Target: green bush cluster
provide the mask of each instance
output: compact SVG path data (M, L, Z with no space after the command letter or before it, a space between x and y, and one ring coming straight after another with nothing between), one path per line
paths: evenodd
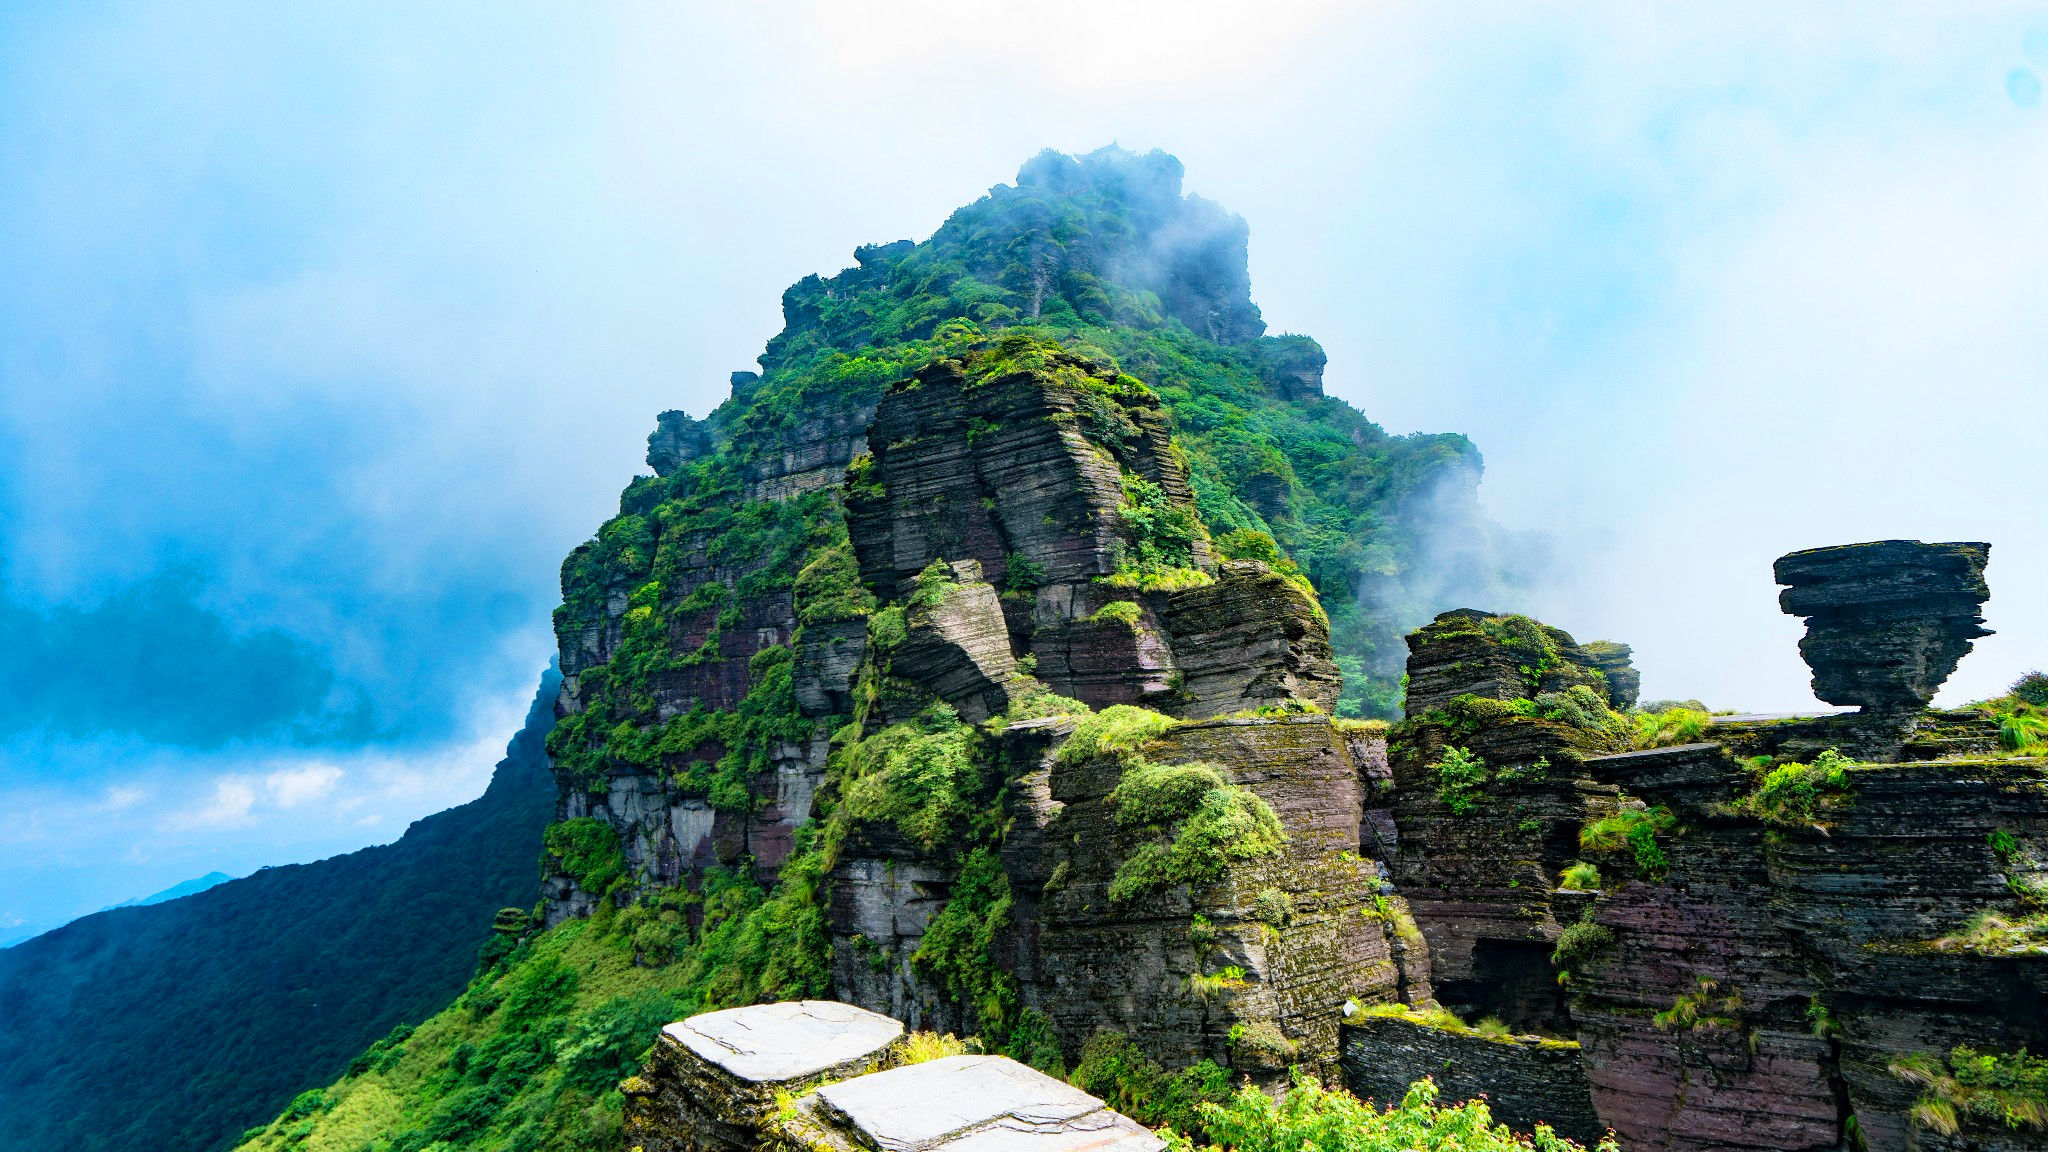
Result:
M625 864L617 831L608 822L592 817L580 817L550 825L543 834L544 847L559 871L593 896L602 897L609 895L614 885L625 879Z
M1222 879L1234 863L1279 853L1284 837L1277 817L1264 800L1243 786L1226 783L1218 769L1205 764L1159 765L1133 753L1127 760L1117 786L1109 798L1121 828L1152 836L1120 864L1107 890L1112 901L1123 902L1179 884L1202 885Z
M1020 1009L1017 982L993 962L997 940L1011 925L1012 900L1009 881L997 852L987 847L977 847L969 852L945 904L930 920L917 951L911 957L912 966L957 1003L973 1008L983 1033L1007 1041Z
M2009 694L2022 703L2036 707L2048 706L2048 674L2040 671L2030 671L2022 676L2010 687Z
M1559 984L1567 984L1571 981L1573 973L1580 970L1603 950L1615 944L1615 935L1611 930L1594 921L1590 907L1580 919L1562 932L1554 946L1551 961L1558 974Z
M1611 854L1626 854L1625 858L1631 861L1636 875L1649 880L1662 879L1668 871L1669 861L1656 838L1672 831L1678 825L1675 817L1664 805L1646 808L1625 808L1585 826L1580 832L1580 845L1583 850Z
M842 750L845 819L856 821L893 824L900 832L929 851L950 841L975 811L989 784L982 759L976 756L977 734L972 727L959 721L951 709L939 703L914 720L892 725Z
M2014 1130L2048 1130L2048 1058L2030 1056L2025 1049L2010 1053L1985 1053L1968 1046L1956 1046L1944 1057L1935 1053L1918 1053L1894 1059L1888 1067L1893 1075L1923 1090L1911 1114L1915 1123L1950 1137L1958 1134L1965 1121Z
M1439 759L1432 767L1438 783L1436 797L1455 815L1466 815L1478 807L1483 788L1492 776L1482 758L1454 745L1448 745Z
M1169 579L1168 572L1194 567L1196 542L1206 539L1206 531L1194 511L1169 499L1157 483L1127 471L1121 477L1122 501L1118 510L1126 549L1124 561L1136 579Z
M1756 787L1736 802L1737 810L1771 824L1791 826L1807 826L1822 820L1830 813L1845 805L1853 794L1849 770L1856 762L1829 748L1817 756L1812 764L1787 763L1765 771Z
M1147 1056L1127 1035L1106 1028L1095 1033L1083 1047L1069 1082L1148 1127L1166 1126L1201 1140L1206 1134L1200 1106L1227 1101L1231 1094L1230 1073L1207 1058L1179 1071L1169 1072L1158 1062Z
M1483 1098L1452 1106L1438 1106L1436 1086L1428 1079L1414 1083L1399 1103L1381 1110L1340 1089L1326 1089L1307 1071L1295 1069L1288 1090L1278 1099L1246 1083L1227 1102L1198 1104L1197 1109L1211 1146L1236 1152L1408 1152L1422 1148L1440 1152L1572 1152L1582 1146L1558 1136L1542 1124L1527 1136L1495 1124ZM1176 1131L1166 1134L1171 1152L1197 1152L1194 1140ZM1594 1152L1619 1152L1611 1137L1600 1142Z

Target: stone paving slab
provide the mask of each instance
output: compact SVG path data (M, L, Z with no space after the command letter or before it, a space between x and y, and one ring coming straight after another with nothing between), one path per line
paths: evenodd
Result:
M944 1058L828 1085L816 1090L817 1114L865 1147L884 1152L1156 1152L1164 1141L1087 1093L1012 1060L997 1056L969 1055Z
M850 1005L831 1001L801 1001L747 1006L704 1014L668 1025L663 1031L698 1056L745 1081L762 1084L800 1080L880 1051L903 1035L904 1026L897 1020Z

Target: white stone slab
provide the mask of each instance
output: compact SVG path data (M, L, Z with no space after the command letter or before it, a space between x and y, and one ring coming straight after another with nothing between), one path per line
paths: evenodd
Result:
M881 1152L1155 1152L1164 1143L1135 1122L1106 1108L1100 1099L1010 1059L992 1056L957 1056L894 1069L820 1088L816 1095L829 1116L864 1144Z
M797 1080L880 1051L903 1034L903 1025L894 1019L847 1004L828 1001L802 1001L748 1006L699 1015L667 1026L663 1031L701 1058L747 1081L766 1084Z

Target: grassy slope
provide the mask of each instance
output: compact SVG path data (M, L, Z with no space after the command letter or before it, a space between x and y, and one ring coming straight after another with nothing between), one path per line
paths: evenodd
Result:
M306 865L274 868L168 903L100 912L0 954L0 1146L18 1152L151 1149L155 1152L197 1152L225 1147L307 1086L332 1080L370 1042L400 1021L424 1019L462 989L497 908L534 900L538 833L552 812L553 789L541 749L555 679L551 676L483 798L417 822L398 842Z

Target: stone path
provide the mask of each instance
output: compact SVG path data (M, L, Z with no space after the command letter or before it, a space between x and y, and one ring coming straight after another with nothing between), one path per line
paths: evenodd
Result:
M625 1123L629 1146L648 1152L749 1152L778 1106L777 1096L799 1096L826 1081L849 1079L887 1066L905 1030L900 1021L836 1001L802 1001L750 1006L704 1014L665 1026L643 1072L621 1085L626 1096Z
M627 1143L646 1152L745 1152L763 1144L814 1152L1160 1152L1163 1140L1087 1093L1005 1057L966 1055L895 1067L904 1026L894 1019L838 1002L804 1001L751 1006L700 1015L665 1027L644 1073L625 1083Z
M850 1005L831 1001L800 1001L742 1007L699 1015L667 1026L663 1032L703 1059L746 1081L784 1083L804 1079L850 1061L878 1054L905 1033L897 1020Z
M865 1146L883 1152L1047 1152L1086 1149L1123 1152L1152 1152L1164 1145L1158 1137L1081 1090L1005 1057L965 1054L903 1067L819 1088L816 1113Z

